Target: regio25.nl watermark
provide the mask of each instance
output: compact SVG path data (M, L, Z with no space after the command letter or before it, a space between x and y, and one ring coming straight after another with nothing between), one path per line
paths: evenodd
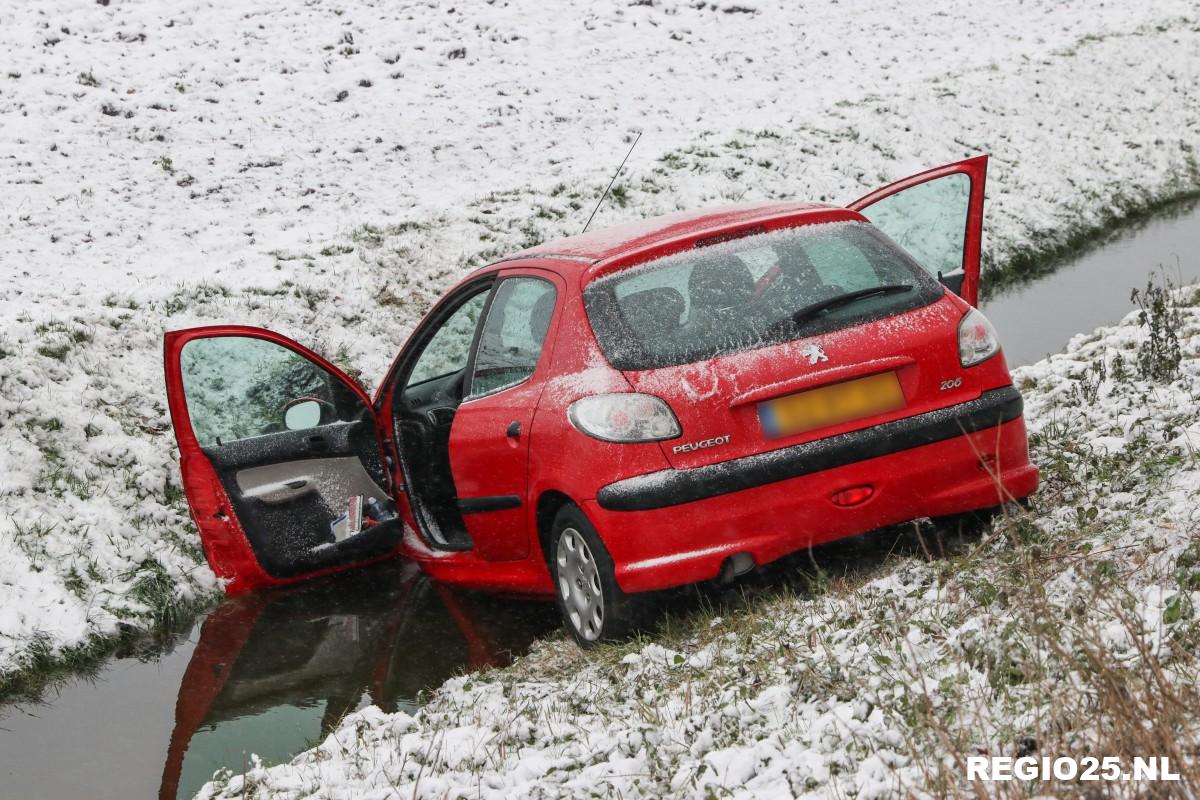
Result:
M999 756L967 756L966 761L966 776L968 781L1047 781L1051 780L1068 781L1177 781L1181 778L1172 768L1168 757L1134 757L1130 761L1114 756L1075 758L1071 757Z

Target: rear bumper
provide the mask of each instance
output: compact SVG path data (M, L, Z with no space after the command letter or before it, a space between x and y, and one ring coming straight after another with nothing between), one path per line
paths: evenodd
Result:
M667 477L664 472L654 473L656 480L631 484L642 491L629 494L630 480L618 483L624 490L583 504L586 512L601 534L615 562L617 582L626 592L648 591L715 578L726 558L738 552L749 553L756 564L764 564L806 547L912 519L947 515L990 507L1034 493L1038 485L1039 471L1030 463L1019 395L1014 390L983 395L992 402L963 404L968 414L944 414L954 422L953 434L934 436L949 427L921 427L926 443L897 448L891 441L883 454L872 456L871 444L860 441L858 450L818 450L813 462L798 464L790 459L783 462L792 473L771 472L771 480L702 496L760 475L752 469L734 472L733 483ZM870 484L874 491L868 500L851 508L834 505L832 496L845 488ZM654 493L656 481L688 494L684 496ZM853 462L837 462L849 452L860 454ZM890 435L877 426L871 434L885 440ZM657 505L638 509L632 499ZM1005 421L1016 395L1015 416Z
M670 469L622 480L601 488L597 494L597 503L608 511L639 511L656 509L706 499L826 470L919 447L988 428L1020 418L1024 402L1016 387L1008 386L986 392L972 401L879 425L790 447L702 467L684 470Z

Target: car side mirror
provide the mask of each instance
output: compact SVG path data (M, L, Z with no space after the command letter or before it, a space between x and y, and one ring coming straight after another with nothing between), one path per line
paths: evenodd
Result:
M965 273L961 271L952 272L948 274L944 274L939 271L937 276L940 283L957 295L961 295L965 277Z
M320 425L323 414L323 403L313 398L298 398L289 402L284 408L283 414L285 427L292 431L309 429Z

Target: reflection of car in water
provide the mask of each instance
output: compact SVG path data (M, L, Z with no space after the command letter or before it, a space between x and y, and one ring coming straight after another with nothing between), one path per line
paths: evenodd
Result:
M568 631L584 645L623 633L639 593L738 574L812 545L911 519L979 512L1034 492L1039 471L1030 463L1021 405L994 330L977 308L986 156L913 175L842 208L804 203L771 203L654 218L541 245L473 272L438 301L399 353L374 398L330 362L279 334L256 328L221 326L171 332L164 339L167 387L186 493L210 563L232 593L290 583L403 552L439 580L473 589L556 598Z
M419 694L463 670L499 665L553 625L553 618L540 603L497 603L490 598L457 593L430 582L413 562L392 561L349 576L326 579L304 587L240 596L227 601L208 615L179 689L174 725L161 784L160 798L190 797L221 766L240 771L247 748L269 758L283 759L329 734L346 714L369 702L387 711L414 707Z

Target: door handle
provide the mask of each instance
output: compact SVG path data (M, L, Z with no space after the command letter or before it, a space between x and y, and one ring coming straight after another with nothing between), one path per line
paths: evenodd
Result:
M310 450L315 451L325 451L329 449L329 444L325 437L319 434L308 436L305 440Z
M515 439L519 438L521 433L521 424L517 421L511 421L506 430L506 436Z
M446 426L452 424L456 412L456 408L443 407L431 409L426 412L426 416L432 425L437 426Z

